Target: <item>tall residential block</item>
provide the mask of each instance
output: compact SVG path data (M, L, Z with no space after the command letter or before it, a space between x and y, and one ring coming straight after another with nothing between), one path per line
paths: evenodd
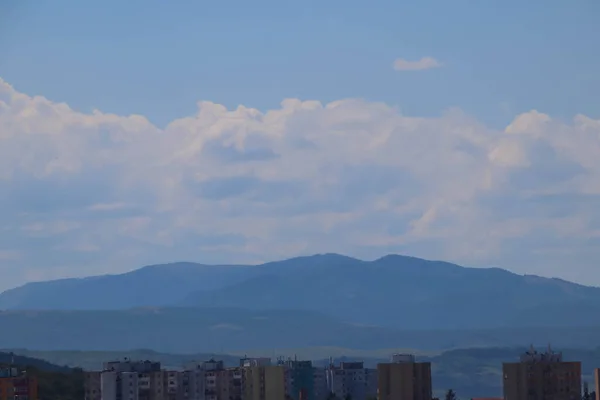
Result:
M222 361L211 360L204 363L205 377L205 400L241 400L243 395L242 380L243 375L241 367L237 368L225 368Z
M244 384L243 397L244 400L284 400L286 396L285 387L285 369L283 365L256 365L243 367L243 386Z
M311 361L300 361L291 359L281 363L285 366L286 378L286 393L291 400L298 400L302 397L303 400L321 400L326 399L328 395L326 373L325 369L321 368L315 368Z
M564 362L561 353L554 353L550 348L544 353L537 352L532 348L521 356L520 362L503 364L504 392L504 400L580 400L582 395L581 362Z
M365 399L377 396L377 369L364 368L363 362L341 362L338 366L334 366L332 362L326 370L327 387L328 391L340 399L348 398L348 396L352 399Z
M416 362L414 355L404 354L394 354L389 363L381 363L377 365L378 386L377 391L379 400L432 400L432 395L431 364L428 362Z

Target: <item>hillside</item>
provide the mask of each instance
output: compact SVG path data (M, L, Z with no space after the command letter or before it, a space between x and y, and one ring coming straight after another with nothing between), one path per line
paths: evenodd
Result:
M6 309L111 310L147 306L218 307L249 308L256 310L279 309L315 311L352 323L392 327L398 329L474 329L508 327L590 326L590 316L600 313L600 288L588 287L556 279L519 275L497 268L467 268L444 262L392 255L368 262L334 254L326 254L292 259L255 266L214 266L186 263L151 266L125 274L108 276L33 283L0 294L0 307Z
M251 270L234 266L211 266L192 263L181 262L177 263L149 266L124 274L65 279L43 282L34 282L0 293L0 309L95 310L125 309L148 306L162 306L174 304L180 301L192 291L214 289L243 280L253 274Z
M439 350L477 346L517 346L526 343L552 343L557 346L576 347L590 347L595 345L600 334L600 327L577 328L512 328L456 330L404 330L348 324L322 314L307 311L281 310L260 311L229 308L165 308L95 311L26 311L17 310L0 312L0 326L10 326L0 331L0 342L4 348L25 348L41 350L108 350L151 349L162 352L189 353L203 352L210 353L238 352L250 349L272 349L318 347L336 347L367 350L386 348L408 348L426 350Z

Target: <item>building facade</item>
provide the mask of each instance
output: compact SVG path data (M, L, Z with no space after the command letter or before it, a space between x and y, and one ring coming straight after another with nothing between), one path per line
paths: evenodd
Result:
M16 368L0 368L0 400L12 400L16 399L23 400L38 400L38 383L35 377L28 376L26 372L20 371Z
M299 400L301 396L303 400L322 400L326 398L329 393L327 386L326 370L323 368L315 368L311 361L288 360L284 363L286 375L286 393L291 400Z
M364 368L363 362L340 362L339 366L330 365L326 370L327 391L340 399L344 399L348 397L354 400L373 398L377 397L377 386L378 382L376 369Z
M230 368L225 368L224 363L220 361L211 360L204 363L205 383L205 400L242 400L242 380L243 376L242 371L242 367Z
M205 380L204 370L169 371L161 369L160 363L146 361L136 362L126 360L104 363L102 371L93 371L85 373L85 400L205 400L204 384Z
M285 369L283 365L256 365L254 366L248 366L243 368L243 400L284 400L286 396Z
M561 353L555 353L549 348L547 352L539 353L532 348L522 355L519 363L503 363L503 376L504 400L580 400L582 395L581 362L564 362Z
M427 362L416 362L414 355L402 354L393 355L390 363L380 363L377 368L378 386L377 390L378 394L378 400L432 400L431 364Z

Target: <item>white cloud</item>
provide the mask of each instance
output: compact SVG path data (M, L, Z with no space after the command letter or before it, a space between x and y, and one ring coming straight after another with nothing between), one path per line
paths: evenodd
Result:
M596 283L600 283L595 261L600 257L600 156L600 122L583 115L566 124L536 111L520 114L505 130L494 130L454 109L436 118L409 117L384 104L348 99L325 104L316 101L284 100L279 108L263 112L241 106L234 110L209 102L199 102L197 114L172 121L165 129L160 129L141 116L120 116L98 112L84 114L41 97L26 96L0 80L0 215L1 267L13 271L1 285L10 286L35 276L84 275L125 270L148 263L188 259L206 262L252 262L320 252L337 252L369 258L395 252L476 265L499 265L521 271L579 279L587 270Z
M415 61L411 61L400 58L395 60L393 66L396 71L417 71L424 70L441 67L443 65L439 61L434 58L430 57L424 57L419 60Z

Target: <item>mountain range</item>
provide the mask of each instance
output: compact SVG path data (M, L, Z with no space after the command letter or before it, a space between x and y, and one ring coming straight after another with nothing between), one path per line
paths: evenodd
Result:
M221 308L241 310L246 309L249 316L255 311L278 310L304 311L304 318L310 313L315 322L325 316L337 319L339 323L383 327L399 330L478 329L529 327L595 326L594 318L600 311L600 288L584 286L558 279L516 274L497 268L467 268L449 263L396 255L389 255L374 261L364 261L336 254L322 254L257 265L206 265L187 262L149 266L124 274L31 283L3 292L0 296L0 310L125 310L142 307L178 307L214 310Z

